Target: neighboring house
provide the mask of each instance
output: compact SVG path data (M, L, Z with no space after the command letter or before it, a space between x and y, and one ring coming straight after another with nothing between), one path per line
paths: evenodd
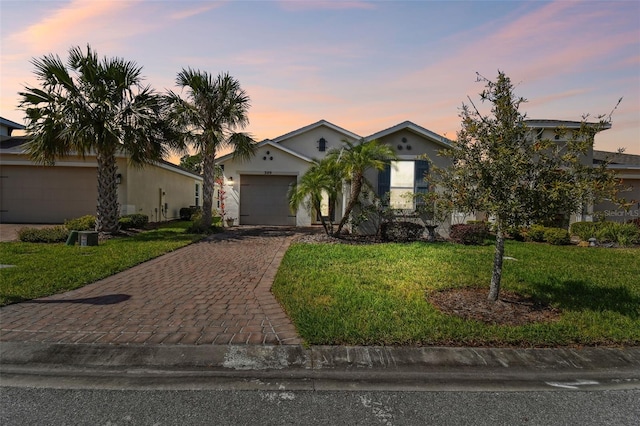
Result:
M625 209L610 202L604 202L595 206L593 210L596 219L602 218L607 221L626 222L635 219L640 219L640 155L627 154L614 152L609 152L593 150L593 159L594 165L600 164L608 159L609 163L609 169L614 170L622 181L622 187L626 189L617 195L629 201L636 201Z
M627 154L594 150L593 143L584 158L584 163L596 166L608 159L610 162L609 169L616 172L617 177L622 179L622 186L626 189L618 195L628 201L635 200L634 204L625 209L611 202L604 202L594 206L587 206L582 214L571 215L570 222L581 221L589 221L601 219L620 222L626 222L640 217L640 155ZM579 129L582 123L577 121L549 120L525 120L531 128L539 130L536 137L546 139L555 140L561 143L566 141L571 135L572 130ZM566 133L563 137L556 130L560 128L564 129ZM603 131L611 128L611 124L606 124L602 129Z
M70 156L60 159L52 166L37 165L26 155L24 144L29 140L25 137L13 136L13 130L23 130L25 126L0 118L0 223L62 223L67 219L96 213L97 193L97 163L94 155ZM162 221L179 218L180 208L201 204L202 178L173 164L163 161L142 168L130 165L126 157L122 155L117 158L119 183L118 194L121 215L137 213L148 215L150 221Z
M224 167L225 211L228 217L239 218L239 224L266 225L289 225L304 226L319 223L318 217L302 207L295 213L288 208L287 192L311 166L313 159L323 159L330 149L342 148L344 139L355 142L363 137L324 120L314 123L271 140L264 140L258 144L256 154L252 159L243 162L233 159L231 154L220 158L218 162ZM399 157L381 173L371 172L366 176L380 196L390 192L392 206L407 208L406 201L401 195L407 192L418 192L427 190L423 177L428 168L427 163L419 158L425 153L440 166L447 166L447 160L436 155L438 150L449 145L447 139L409 121L397 125L364 138L368 140L376 139L392 147ZM348 192L344 190L342 199L338 200L336 221L340 220Z

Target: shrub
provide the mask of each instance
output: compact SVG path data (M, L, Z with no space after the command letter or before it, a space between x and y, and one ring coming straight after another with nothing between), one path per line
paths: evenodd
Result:
M617 243L622 246L629 246L635 244L640 243L640 228L633 223L629 223L625 224L618 224L617 235Z
M203 211L199 210L192 214L191 219L192 223L187 230L188 234L189 233L201 234L206 233L207 229L203 226L202 221L202 212Z
M471 245L482 245L486 239L490 237L488 223L484 222L479 223L465 224L457 224L451 226L450 237L452 241L460 244Z
M560 228L555 228L551 227L549 228L545 228L544 233L544 241L550 244L555 245L565 245L570 244L570 238L569 234L566 229Z
M598 227L596 234L597 242L604 243L616 243L622 246L628 246L640 242L640 230L633 224L625 224L614 222L602 222Z
M65 221L64 225L69 231L73 230L80 231L86 231L95 230L95 226L96 220L95 216L91 215L86 215L84 216L68 220Z
M583 241L587 241L591 238L596 236L598 224L597 222L576 222L570 225L570 234L579 237Z
M417 223L405 221L384 222L381 226L381 234L384 241L400 242L415 241L421 237L424 231L424 226Z
M532 225L528 228L527 233L527 239L530 241L540 242L544 242L545 240L545 236L544 236L546 228L544 226L540 225Z
M147 225L149 221L149 216L142 214L129 214L131 215L126 215L119 218L119 223L122 229L131 229L129 228L142 229Z
M69 231L65 226L60 225L49 228L42 228L42 229L26 227L19 230L18 233L19 240L23 242L40 243L57 243L66 241Z
M640 218L635 218L628 221L627 222L628 224L632 224L639 228L640 230Z
M192 216L198 212L201 211L201 207L197 206L191 206L189 207L184 207L179 210L180 219L183 220L192 220Z
M518 227L512 226L514 227L509 227L506 231L506 233L507 237L513 239L517 241L525 241L527 235L526 228Z

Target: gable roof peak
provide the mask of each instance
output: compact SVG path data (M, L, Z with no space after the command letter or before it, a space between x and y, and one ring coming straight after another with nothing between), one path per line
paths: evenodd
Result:
M271 140L276 143L280 143L282 141L301 134L319 127L324 126L344 135L346 137L358 140L362 138L362 137L341 127L334 124L324 119L322 119L316 122L305 126L290 132L275 138Z
M374 139L378 139L397 132L401 130L407 129L415 133L432 140L446 147L450 147L450 142L447 138L429 130L408 120L407 120L371 135L364 139L368 141Z

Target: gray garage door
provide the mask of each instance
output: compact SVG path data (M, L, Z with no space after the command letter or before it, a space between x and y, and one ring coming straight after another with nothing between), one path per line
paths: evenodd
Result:
M295 226L296 222L295 214L291 212L288 206L287 193L289 189L296 181L296 176L262 175L241 175L240 180L240 224L249 225L291 225Z
M89 214L95 214L97 199L97 185L96 168L72 167L19 166L3 165L1 169L0 188L0 223L62 223L66 220Z

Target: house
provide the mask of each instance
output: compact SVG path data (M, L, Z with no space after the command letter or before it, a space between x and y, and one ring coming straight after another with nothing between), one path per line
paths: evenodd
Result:
M1 117L0 125L0 223L62 223L67 219L96 213L97 191L97 164L95 155L78 156L71 155L57 161L51 166L38 165L31 160L25 150L26 137L12 134L16 130L24 130L24 126ZM179 208L201 205L202 177L194 174L166 161L161 161L142 168L130 165L126 155L118 155L118 199L121 215L137 213L148 215L150 221L162 221L179 218Z
M429 171L429 162L422 160L425 155L438 167L446 167L450 164L448 159L438 155L438 150L451 146L446 138L414 123L406 121L363 138L357 134L324 120L316 122L273 139L264 140L258 144L255 157L245 162L233 159L231 154L222 157L218 160L224 171L225 212L227 217L239 218L239 224L305 226L319 223L319 219L315 214L304 209L293 212L288 207L287 192L309 168L314 159L322 159L330 149L343 147L343 139L353 142L363 139L367 141L375 139L393 148L398 157L381 172L369 171L366 176L378 196L389 194L391 207L404 210L413 210L413 201L402 195L428 191L428 185L423 178ZM578 121L550 120L531 120L526 121L536 138L554 140L561 144L567 141L582 124ZM625 172L620 176L634 183L635 191L629 198L640 199L638 179L639 170L637 164L611 164L612 169ZM453 213L449 223L462 223L469 220L486 217L481 213L477 214ZM591 148L583 158L585 164L596 164L601 153ZM346 202L347 187L336 207L337 215L334 221L339 221ZM592 210L587 209L586 213L568 218L571 222L592 219ZM609 129L611 125L605 125L602 130ZM324 205L322 215L327 213Z
M344 147L343 139L354 143L362 138L367 141L375 139L393 148L399 158L381 172L370 171L366 176L380 196L390 192L391 204L406 209L406 199L400 195L409 192L421 192L427 189L423 177L428 168L427 162L420 159L426 153L439 166L446 167L448 159L436 156L438 150L448 146L447 139L409 121L404 122L364 138L354 133L325 120L321 120L273 139L264 140L257 145L256 154L252 159L243 162L235 159L229 154L217 160L224 170L225 213L229 217L238 217L240 225L283 225L306 226L319 223L318 217L304 208L292 213L288 206L287 192L310 167L314 159L319 160L326 157L328 150ZM340 220L348 191L344 190L342 199L338 200L336 221Z
M603 202L593 207L593 214L596 219L603 219L608 221L623 222L627 222L631 220L640 220L640 155L627 154L616 152L610 152L593 150L593 159L594 165L600 164L608 159L609 163L608 168L616 172L618 176L622 181L623 192L619 193L618 196L634 203L630 204L627 209L622 208L610 202Z

